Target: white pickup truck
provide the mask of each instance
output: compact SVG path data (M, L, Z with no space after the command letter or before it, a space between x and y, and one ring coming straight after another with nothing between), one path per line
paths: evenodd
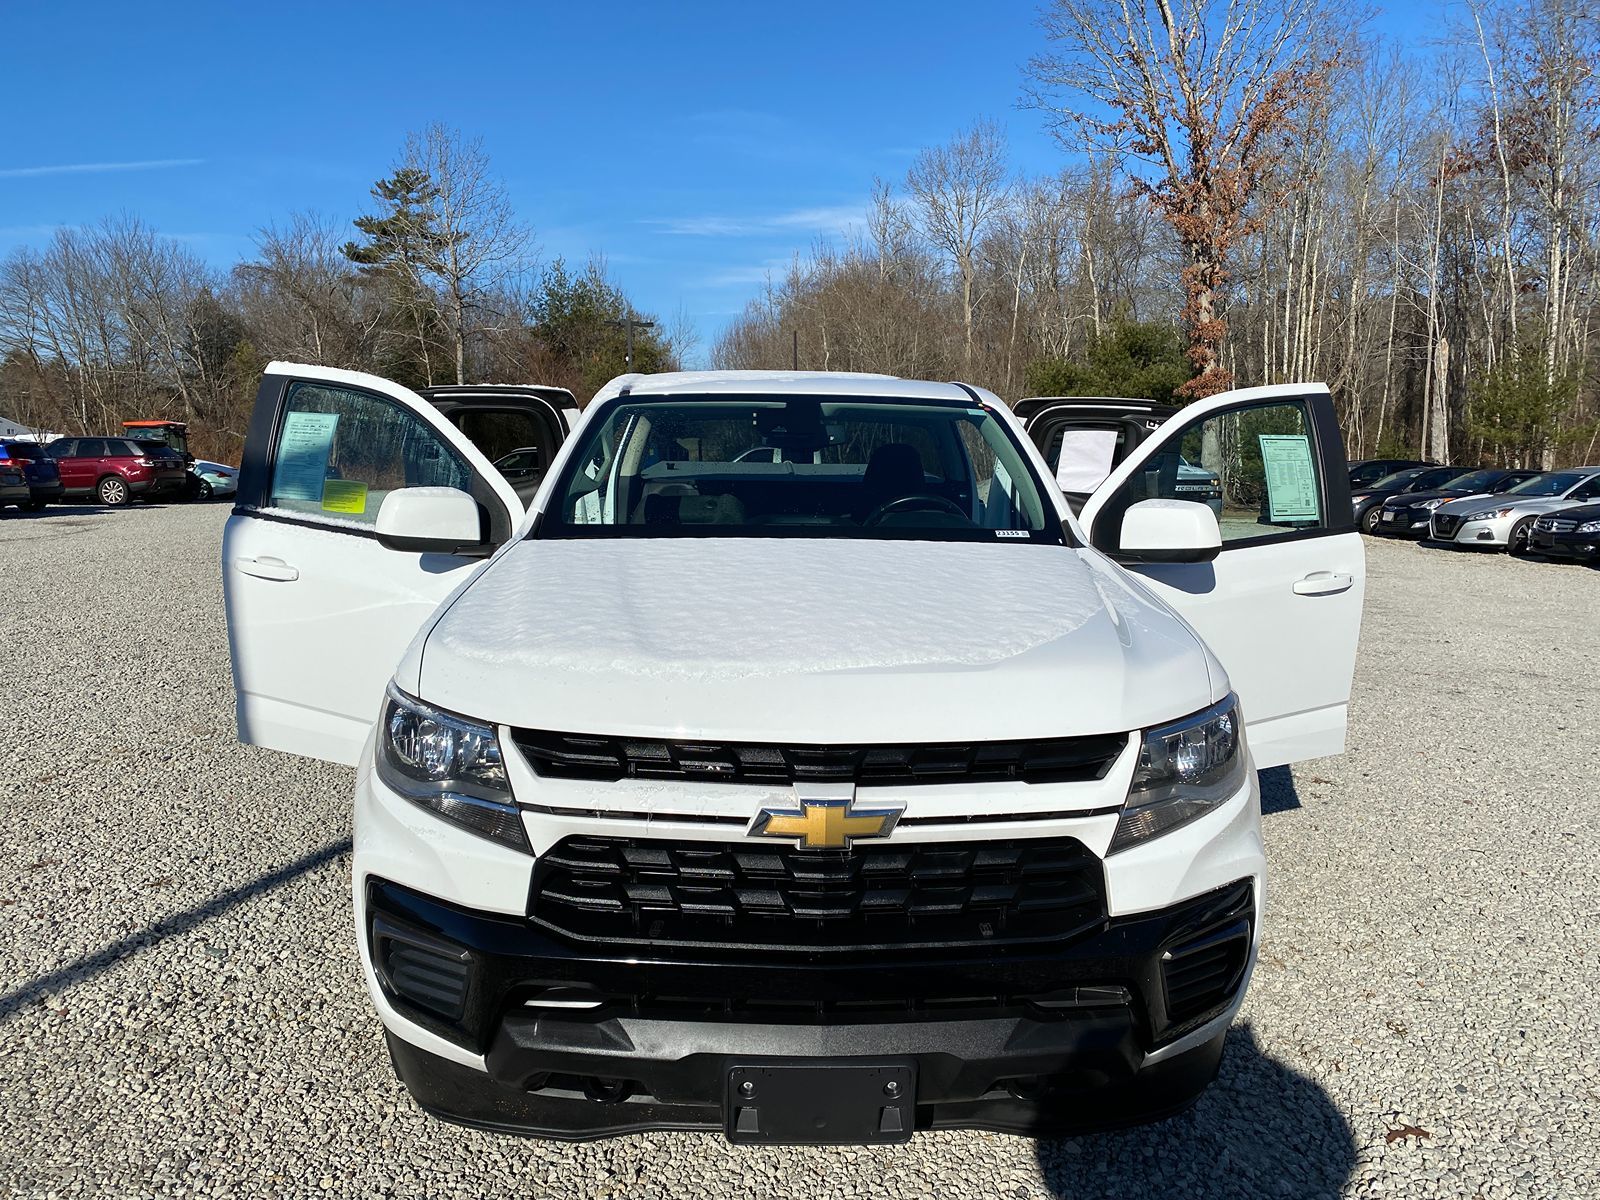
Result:
M712 373L620 377L596 395L528 501L497 471L484 447L429 399L370 375L274 363L262 380L223 560L241 739L357 766L353 905L363 967L398 1073L426 1110L474 1126L570 1139L655 1129L716 1129L737 1142L893 1142L922 1129L969 1127L1053 1135L1154 1120L1190 1105L1214 1076L1254 961L1265 899L1256 769L1341 751L1365 580L1339 435L1326 389L1308 384L1225 393L1170 415L1120 443L1101 481L1069 505L1045 456L1060 406L1027 425L991 394L962 384L814 373ZM1216 477L1216 504L1178 498L1182 464Z

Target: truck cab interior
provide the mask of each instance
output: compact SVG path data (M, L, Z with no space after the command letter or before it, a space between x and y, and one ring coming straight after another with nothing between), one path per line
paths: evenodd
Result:
M419 393L430 402L500 470L525 504L532 499L579 411L572 393L566 389L544 385L453 385L421 389Z

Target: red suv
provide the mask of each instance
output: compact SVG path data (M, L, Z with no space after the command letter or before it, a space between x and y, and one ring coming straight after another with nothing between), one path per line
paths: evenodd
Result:
M117 437L78 437L58 439L48 444L47 451L59 467L64 494L68 496L96 496L103 505L120 506L134 498L149 499L181 495L186 481L186 467L181 455L160 444Z

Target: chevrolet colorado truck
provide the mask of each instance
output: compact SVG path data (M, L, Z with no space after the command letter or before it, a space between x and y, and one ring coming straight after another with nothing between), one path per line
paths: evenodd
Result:
M570 1139L666 1128L716 1130L736 1142L884 1143L957 1126L1044 1136L1152 1121L1189 1107L1214 1076L1255 960L1265 902L1257 769L1341 751L1365 583L1342 447L1326 388L1310 384L1232 391L1178 410L1116 445L1108 473L1070 505L1038 445L1054 437L978 387L867 375L737 372L623 376L600 390L527 497L436 403L391 382L342 370L274 363L264 373L222 560L241 740L355 766L353 902L362 969L398 1075L427 1112L480 1128ZM1179 498L1184 463L1216 479L1215 504Z

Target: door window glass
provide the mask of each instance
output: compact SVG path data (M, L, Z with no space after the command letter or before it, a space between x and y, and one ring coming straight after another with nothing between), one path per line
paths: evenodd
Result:
M542 421L531 412L511 409L493 410L467 410L456 416L456 423L464 435L493 462L514 451L530 448L544 449L547 438ZM531 462L518 465L536 465Z
M77 448L74 453L76 457L85 457L98 458L107 456L106 440L102 439L81 439L77 444Z
M390 492L404 487L441 486L471 492L472 476L453 447L414 413L393 401L371 394L323 384L294 383L289 391L277 432L268 506L336 524L374 525L383 500Z
M1320 464L1306 405L1300 401L1284 401L1229 409L1197 421L1169 440L1119 489L1119 508L1147 499L1177 499L1205 503L1216 514L1224 543L1325 528Z

